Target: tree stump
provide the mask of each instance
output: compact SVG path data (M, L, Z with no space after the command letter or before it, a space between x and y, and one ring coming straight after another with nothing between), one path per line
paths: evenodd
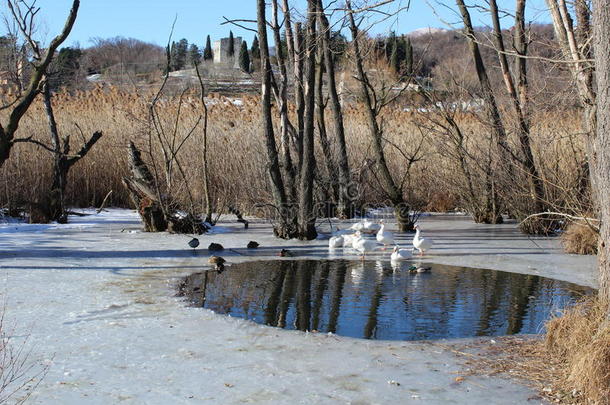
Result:
M128 149L129 158L128 161L131 177L123 177L123 182L129 193L130 197L138 211L144 224L144 230L147 232L159 232L168 231L174 233L179 233L200 234L206 232L208 229L198 217L191 213L183 214L178 213L179 207L164 200L159 194L155 185L155 180L146 164L141 157L141 153L131 140Z

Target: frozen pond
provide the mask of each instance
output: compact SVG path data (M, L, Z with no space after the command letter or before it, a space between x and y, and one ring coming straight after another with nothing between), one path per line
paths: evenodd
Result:
M524 333L540 333L544 323L550 316L592 290L586 287L539 276L436 264L422 264L432 270L426 273L409 273L410 262L395 266L383 261L315 260L275 260L245 263L233 265L220 275L215 272L197 273L187 277L180 287L181 293L189 297L193 305L208 308L218 313L252 320L258 323L289 329L324 332L359 338L391 340L416 340L504 335Z

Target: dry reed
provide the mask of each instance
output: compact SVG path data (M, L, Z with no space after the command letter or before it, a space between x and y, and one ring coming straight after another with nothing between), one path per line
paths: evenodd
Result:
M568 253L583 255L593 255L597 254L597 248L599 235L592 227L585 223L579 222L572 222L561 235L561 241L564 251Z
M608 303L596 297L588 299L568 310L560 317L551 320L547 324L546 346L550 354L562 363L563 373L561 383L567 390L574 390L581 392L585 403L604 405L610 404L610 324L608 320Z
M98 206L109 191L114 190L109 205L129 206L130 202L120 180L126 173L126 144L131 139L143 150L148 161L160 165L161 160L159 148L155 146L148 120L148 106L153 93L134 94L116 87L100 86L90 90L56 94L54 102L57 118L62 134L71 134L72 150L77 150L81 139L77 124L86 136L97 130L103 131L104 136L85 158L72 169L66 194L68 204L74 206ZM258 100L256 96L243 96L240 103L226 97L211 95L206 98L209 110L208 146L211 192L219 210L230 203L246 214L256 214L255 203L270 202ZM404 155L411 153L420 142L422 159L414 164L405 182L406 199L415 207L444 210L463 207L459 197L464 194L464 181L457 167L458 163L443 146L446 142L438 132L421 128L421 113L406 111L397 103L387 107L382 115L387 158L391 172L399 180L404 174L406 163ZM535 155L540 160L549 195L556 205L569 203L567 191L576 183L575 174L583 146L578 137L578 115L570 113L559 114L545 112L532 118ZM6 206L41 201L50 184L51 154L31 144L19 143L14 148L11 157L1 170L0 203ZM366 129L366 117L359 104L347 103L344 107L348 156L358 184L361 204L383 204L385 199L371 165L372 158L370 138ZM175 124L177 140L181 141L203 112L197 92L187 93L180 102L179 96L164 96L157 105L159 116L167 133L172 133ZM469 166L473 173L475 191L481 194L486 186L477 161L484 152L487 129L471 112L459 113L456 118L467 137L465 146L471 159ZM188 179L175 187L180 191L189 187L196 202L203 204L202 188L201 131L197 130L186 142L180 156ZM48 136L47 122L41 102L33 104L20 126L18 136L46 140ZM317 195L328 195L324 192L333 177L327 171L318 145L318 174L316 178ZM523 175L518 172L512 180L512 189L503 190L503 195L512 195L516 201L527 194ZM330 111L327 115L329 138L334 139ZM11 98L6 94L0 94L2 98Z
M490 375L503 374L519 380L537 390L543 396L555 403L585 405L610 405L610 326L607 316L608 306L595 295L585 299L575 306L564 311L562 315L547 322L546 333L541 339L515 336L494 338L492 342L485 340L466 345L442 346L464 359L464 369L460 373L462 377L485 374Z

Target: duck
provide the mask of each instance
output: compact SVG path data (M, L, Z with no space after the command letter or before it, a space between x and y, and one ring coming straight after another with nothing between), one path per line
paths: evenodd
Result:
M214 267L218 274L221 274L224 270L224 265L226 261L223 257L217 256L211 256L208 260L209 265L210 264L215 266Z
M361 257L363 261L367 252L372 252L376 247L376 242L369 239L363 238L360 232L356 232L356 237L353 242L353 248L362 254Z
M420 252L420 256L423 256L424 253L432 247L433 241L430 239L421 238L420 235L420 229L419 225L415 225L416 233L413 239L413 244L414 248L418 250Z
M388 231L385 230L385 225L382 219L380 222L380 228L376 235L376 240L380 243L384 245L384 249L385 249L387 245L394 245L395 243L394 236L392 232Z
M344 236L340 235L336 236L332 236L329 240L329 248L332 249L336 248L340 248L344 246Z
M198 247L200 243L198 239L196 238L192 238L188 243L189 247L193 248L194 249Z
M397 246L395 246L391 255L391 262L397 262L401 261L408 260L412 257L412 252L407 249L401 249Z
M391 269L392 267L393 272L397 272L408 271L409 267L409 264L404 261L395 261L391 260L390 263Z
M412 273L426 273L431 271L431 267L428 267L411 265L409 268L409 272Z
M211 251L220 251L224 250L224 247L220 244L216 243L212 243L208 246L208 250Z
M281 250L278 255L281 257L292 257L296 255L291 251L287 249L281 249Z

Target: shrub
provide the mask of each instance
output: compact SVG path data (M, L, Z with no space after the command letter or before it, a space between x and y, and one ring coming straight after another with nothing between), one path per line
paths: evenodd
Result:
M598 233L590 226L582 222L574 222L569 225L561 236L561 242L565 252L582 255L596 255L597 253Z

